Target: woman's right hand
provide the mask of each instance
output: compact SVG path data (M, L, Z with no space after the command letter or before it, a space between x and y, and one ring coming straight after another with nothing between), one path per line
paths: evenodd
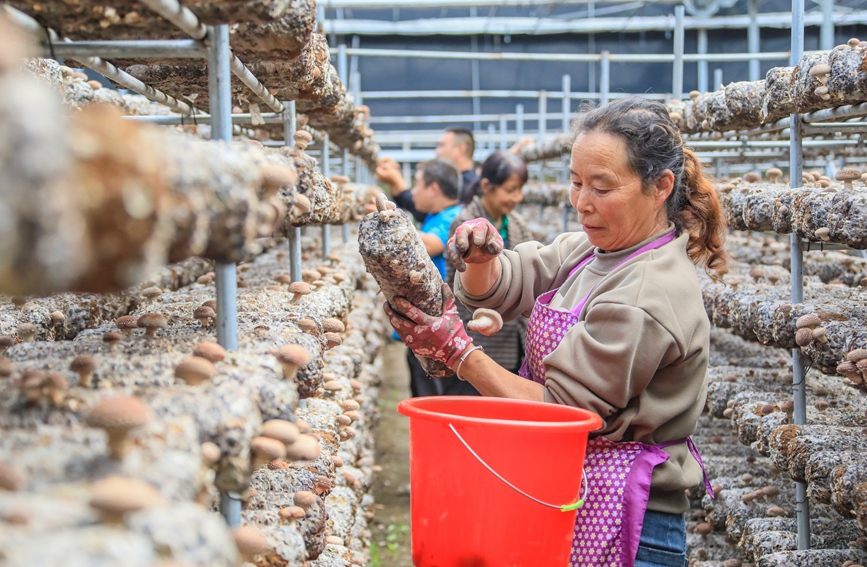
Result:
M459 272L464 272L467 268L467 264L484 264L499 256L503 251L504 243L499 231L487 220L483 218L477 218L465 222L458 226L454 234L449 240L447 246L447 254L448 258Z

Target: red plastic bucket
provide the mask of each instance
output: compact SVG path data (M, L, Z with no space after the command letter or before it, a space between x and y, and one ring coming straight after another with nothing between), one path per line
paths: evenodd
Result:
M580 499L584 455L589 432L599 428L603 422L598 415L585 410L554 404L495 398L457 396L412 398L399 403L398 411L410 418L411 511L413 564L417 567L558 567L568 566L576 509L561 511L560 506L574 504Z

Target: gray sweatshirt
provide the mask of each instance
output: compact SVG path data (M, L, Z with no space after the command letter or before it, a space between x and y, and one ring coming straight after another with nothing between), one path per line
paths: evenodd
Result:
M469 306L494 308L508 320L531 311L538 295L559 287L549 306L568 311L591 292L578 323L569 330L557 348L544 358L546 401L584 408L598 413L606 422L600 434L612 441L637 441L654 445L691 436L705 403L709 340L709 326L695 269L686 252L688 236L685 232L663 247L644 253L617 268L620 261L651 240L675 230L673 226L630 249L604 253L591 244L584 233L567 233L559 236L550 246L530 241L500 255L501 275L490 291L482 296L469 296L456 277L455 288L457 297ZM685 490L702 482L701 469L684 443L665 449L672 457L654 470L648 510L681 514L689 508ZM569 278L569 271L594 251L597 258Z

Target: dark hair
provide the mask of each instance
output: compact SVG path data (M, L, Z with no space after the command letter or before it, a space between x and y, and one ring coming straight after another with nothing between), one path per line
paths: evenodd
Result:
M455 143L463 143L466 147L466 156L472 159L475 151L475 142L473 133L469 130L464 128L454 126L452 127L446 128L445 132L449 132L454 135Z
M667 169L674 174L674 186L666 202L667 218L674 223L679 234L685 230L689 233L688 253L693 262L711 269L717 269L725 265L727 254L723 248L726 226L718 196L695 154L684 147L678 128L671 119L663 104L636 97L616 100L577 117L572 128L575 138L581 134L599 131L618 136L626 142L628 166L641 177L645 192L650 192L652 186Z
M436 182L444 196L449 199L457 199L461 186L461 177L455 165L444 159L437 158L419 164L418 168L422 173L422 178L425 184L429 185Z
M497 188L514 175L518 175L521 185L527 184L528 176L527 168L523 160L519 157L501 150L496 150L483 162L481 173L478 179L464 191L462 198L464 204L469 203L474 197L482 195L481 183L483 179L487 179L492 188Z

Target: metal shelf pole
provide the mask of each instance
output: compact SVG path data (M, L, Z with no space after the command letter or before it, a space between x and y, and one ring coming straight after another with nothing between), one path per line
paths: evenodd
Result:
M684 51L684 42L685 36L684 27L685 9L683 5L679 5L675 7L675 16L676 20L673 40L674 46L674 59L672 79L672 97L676 100L681 100L683 97L683 73Z
M290 227L288 231L289 259L290 263L290 276L293 281L301 281L301 231L300 227ZM284 101L283 105L284 109L283 115L284 141L284 146L291 146L294 142L294 134L297 129L297 121L295 101Z
M524 135L524 108L523 104L516 104L516 137L519 141Z
M350 179L350 154L348 150L344 149L343 153L342 164L342 175ZM350 220L342 225L342 236L344 244L350 242Z
M795 425L806 425L806 395L805 372L800 348L792 348L794 420ZM798 189L802 184L803 158L801 120L800 115L794 113L790 118L790 181L792 189ZM796 503L798 549L805 550L810 548L810 511L807 493L807 486L805 482L796 482ZM791 293L792 304L803 302L803 254L799 237L793 233L790 237L791 275L792 288ZM802 57L804 45L804 0L792 0L791 65L795 67Z
M601 105L607 104L609 102L610 84L610 52L604 49L601 54L600 67L599 96Z
M229 68L229 34L227 25L208 27L209 44L208 51L208 71L210 96L211 132L212 139L230 142L232 134L231 111L231 76ZM237 279L235 263L217 263L215 267L217 302L217 342L227 350L237 350ZM229 527L240 526L241 501L236 493L221 492L219 508Z
M330 161L329 140L329 136L327 133L323 136L321 162L322 173L325 178L330 178ZM331 248L331 226L327 224L322 224L322 252L323 258L330 254Z

